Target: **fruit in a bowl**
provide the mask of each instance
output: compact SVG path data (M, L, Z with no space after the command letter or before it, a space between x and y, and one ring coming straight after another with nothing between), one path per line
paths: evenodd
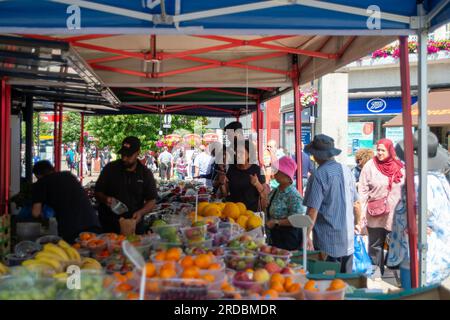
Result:
M230 248L237 248L235 249L241 248L241 242L237 239L233 239L235 240L230 241L227 246Z
M258 269L254 272L253 277L254 281L258 283L264 283L270 280L270 275L266 269Z
M270 262L265 265L265 269L270 273L272 274L275 273L280 273L282 269L278 264L274 262Z
M281 274L290 275L291 275L295 274L294 270L292 268L288 267L285 267L281 270Z
M225 259L226 264L228 268L240 271L250 269L252 269L254 266L256 258L255 254L250 251L242 250L234 250L227 253Z

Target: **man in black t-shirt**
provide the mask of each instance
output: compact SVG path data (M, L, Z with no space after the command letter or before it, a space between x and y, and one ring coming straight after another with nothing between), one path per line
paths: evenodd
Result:
M143 233L143 228L142 219L144 215L152 211L156 204L157 194L156 184L152 172L138 161L138 156L140 152L140 140L136 137L130 137L124 139L119 154L121 154L121 159L112 162L105 166L100 175L96 184L95 191L96 198L100 204L99 211L100 222L104 232L120 233L120 218L136 219L137 226L136 233ZM118 215L110 209L115 200L118 200L127 206L128 212Z
M42 215L42 210L44 203L55 211L55 215L58 225L58 232L61 237L69 243L73 243L77 236L82 232L88 231L97 233L101 231L99 221L95 211L92 206L86 193L77 179L74 175L67 171L63 172L56 172L53 166L47 161L38 161L33 168L33 172L38 180L32 187L32 213L34 217L38 217Z

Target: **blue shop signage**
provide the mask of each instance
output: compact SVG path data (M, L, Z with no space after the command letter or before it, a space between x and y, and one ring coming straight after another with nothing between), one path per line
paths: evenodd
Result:
M349 108L348 113L350 116L365 115L363 116L372 115L393 115L400 114L402 110L402 104L401 97L373 97L375 98L355 99L349 99ZM417 97L411 97L411 104L413 104L417 101Z

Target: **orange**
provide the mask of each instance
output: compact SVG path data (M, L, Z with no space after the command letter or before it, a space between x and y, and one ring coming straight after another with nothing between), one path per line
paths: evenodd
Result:
M75 243L72 247L75 249L80 249L81 247L82 246L78 243Z
M124 283L120 283L122 284L118 285L117 290L120 292L127 292L132 290L133 288L130 284Z
M268 296L272 299L274 298L278 298L279 296L278 291L271 289L269 289L265 291L262 295L264 297Z
M191 266L191 267L186 268L183 272L181 276L184 279L194 279L199 277L200 276L199 272L199 268L195 266Z
M153 277L156 273L156 268L154 264L150 262L145 265L146 269L146 277L151 278L149 277Z
M229 284L227 283L223 285L222 285L221 289L225 292L234 292L235 290L235 288Z
M226 217L231 218L234 220L238 219L239 215L241 214L239 206L238 207L235 203L229 202L227 202L222 212Z
M171 261L177 261L181 258L182 250L179 248L170 248L166 253L165 259Z
M343 280L339 279L334 279L330 284L328 291L339 290L340 290L346 287L346 283Z
M172 262L165 262L161 267L160 271L165 270L175 270L175 264Z
M291 277L286 277L284 282L284 286L286 290L290 288L289 287L293 284L293 281Z
M284 292L284 288L282 284L278 282L271 282L270 285L270 289L272 289L278 292Z
M215 276L211 274L206 274L201 277L201 278L209 282L214 282L215 280Z
M208 269L211 270L219 270L223 267L218 263L212 263L209 267Z
M139 295L138 293L130 292L127 295L127 300L137 300L139 299Z
M123 275L118 272L116 272L113 274L115 278L117 281L122 283L127 281L128 279L127 277Z
M160 251L162 252L158 252L155 256L155 260L159 261L163 261L166 260L166 252L164 251Z
M295 283L293 284L286 290L290 293L294 293L299 291L301 287L299 283Z
M249 268L244 271L247 273L252 273L255 271L253 269Z
M200 254L195 258L194 262L196 266L202 269L208 269L212 262L212 258L210 255L206 254Z
M191 256L186 256L180 261L180 265L185 269L194 265L194 258Z
M160 276L162 279L166 279L173 278L176 276L176 271L173 269L162 269L160 272Z
M131 271L128 272L124 275L128 278L126 279L130 279L128 280L132 279L134 277L134 273Z
M245 204L241 202L237 202L239 203L236 203L236 205L239 209L240 211L240 215L242 215L246 213L247 209Z
M270 281L273 282L279 282L282 286L285 282L285 279L283 275L279 273L276 273L272 275Z
M158 292L159 290L159 286L157 281L151 281L146 284L146 291L151 292Z
M242 299L242 295L240 293L236 293L233 295L233 299L238 300L238 299Z
M305 284L304 288L305 290L318 292L319 290L316 286L316 284L314 280L310 280Z

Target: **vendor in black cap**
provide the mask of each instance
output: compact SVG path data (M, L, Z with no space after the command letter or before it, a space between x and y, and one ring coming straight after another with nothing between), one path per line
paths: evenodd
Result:
M142 217L146 214L152 211L155 206L157 195L156 184L152 172L139 162L138 158L140 150L140 140L136 137L131 136L124 139L121 148L118 153L121 155L121 159L112 162L105 166L100 175L95 188L96 199L100 203L99 212L100 222L104 232L111 232L120 233L120 228L119 219L124 218L128 219L132 218L137 220L137 224L136 233L143 233ZM113 212L112 208L117 201L122 202L127 208L126 212L120 214Z

